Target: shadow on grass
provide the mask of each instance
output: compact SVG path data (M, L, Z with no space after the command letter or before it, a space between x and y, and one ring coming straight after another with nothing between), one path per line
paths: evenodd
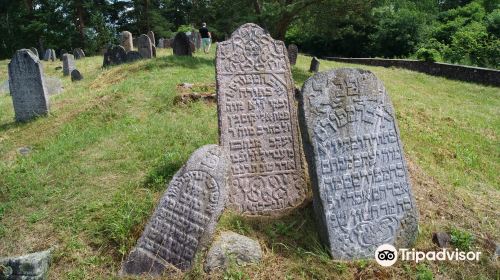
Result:
M145 178L143 184L146 188L157 191L165 191L167 187L167 183L171 180L175 173L187 162L187 158L181 154L176 152L169 152L164 155L154 166L148 173ZM190 153L187 154L189 157Z
M287 215L279 218L263 218L245 217L232 212L226 211L221 221L224 230L231 230L244 235L258 237L259 240L263 240L270 249L275 253L287 258L293 256L299 257L310 256L316 257L323 261L329 261L330 257L327 249L321 242L316 223L312 203L309 204L303 208L296 209Z

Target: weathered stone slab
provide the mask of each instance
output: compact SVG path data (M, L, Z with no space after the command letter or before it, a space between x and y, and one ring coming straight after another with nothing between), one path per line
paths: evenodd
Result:
M153 56L152 48L152 44L150 39L147 35L143 34L141 34L137 41L137 45L138 51L143 58L148 59L152 58Z
M174 39L165 39L164 42L164 48L172 48Z
M29 49L33 52L33 53L35 56L39 58L39 54L37 49L33 47Z
M66 53L62 55L63 63L63 75L65 76L70 75L71 71L72 71L76 68L75 65L74 56Z
M142 59L142 56L138 53L140 52L135 51L131 51L126 54L126 61L128 62L132 62Z
M51 58L52 53L50 49L46 49L45 51L43 60L45 61L49 61Z
M38 58L29 49L22 49L17 51L8 65L9 79L9 85L14 107L16 121L24 122L39 116L47 115L49 111L49 100L44 78L43 68Z
M152 45L154 46L156 44L154 32L153 31L149 31L147 34L147 35L150 39Z
M301 148L294 99L294 88L284 43L273 39L261 28L254 24L245 24L238 28L228 40L217 45L216 69L220 144L230 153L231 165L230 207L246 215L281 215L304 202L307 188L301 153Z
M296 63L297 58L298 54L298 47L294 44L290 44L288 47L288 56L290 64L291 65L295 65Z
M311 72L315 73L319 71L320 61L315 57L313 57L311 61L310 66L309 72Z
M140 238L137 245L132 251L122 266L121 274L142 274L159 275L168 267L172 265L182 270L188 270L192 266L196 253L210 242L218 219L223 210L227 195L226 185L228 160L222 148L216 145L206 145L195 151L187 162L175 175L171 181L158 206Z
M123 31L121 34L121 40L120 45L124 48L126 52L132 51L133 49L133 40L132 33L128 31Z
M412 193L401 141L391 101L381 81L372 72L356 69L338 69L316 74L306 81L302 89L300 114L305 147L313 185L314 205L323 238L334 258L339 259L373 258L376 248L380 245L388 243L400 247L409 248L416 238L418 227L418 214Z
M172 43L173 53L174 55L179 56L190 56L192 55L192 51L189 38L188 37L184 32L178 32L175 37Z
M44 251L21 256L14 257L0 258L0 279L19 280L42 280L47 279L47 275L51 261L51 249ZM5 278L1 277L5 275Z
M122 46L113 45L109 46L103 57L103 67L114 65L118 65L123 63L127 61L127 55L123 46Z
M164 41L165 39L164 38L160 38L158 44L157 43L157 48L164 48Z
M72 82L79 81L83 79L83 75L81 74L79 70L75 69L74 68L71 72L71 80Z

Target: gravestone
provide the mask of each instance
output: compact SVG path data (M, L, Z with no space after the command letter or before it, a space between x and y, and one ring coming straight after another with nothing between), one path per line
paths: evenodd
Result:
M55 50L53 49L51 49L51 57L50 58L52 62L53 60L53 62L57 59Z
M126 52L132 51L133 49L133 42L132 33L128 31L123 31L121 34L121 40L120 45L124 48Z
M123 264L121 274L140 274L147 273L151 275L159 275L168 267L172 265L182 270L188 270L193 264L196 253L210 243L219 217L223 209L227 195L226 186L228 159L222 148L216 145L206 145L195 151L187 162L173 177L137 244Z
M254 24L244 24L234 32L229 40L217 45L216 70L220 144L229 152L231 161L231 182L229 194L230 207L246 215L281 215L302 204L306 197L307 184L306 186L294 99L294 85L291 77L290 66L286 57L287 53L283 42L274 40L261 28Z
M309 72L311 72L315 73L319 71L320 61L315 57L313 57L311 61L310 66Z
M137 41L137 45L138 51L143 58L148 59L152 58L153 57L152 48L152 44L150 39L147 35L143 34L141 34Z
M127 61L127 55L124 48L122 46L116 45L112 45L110 46L109 46L106 52L103 57L103 67L114 65L118 65L123 63Z
M60 60L63 61L63 55L67 53L68 53L65 49L61 49L60 54Z
M179 56L190 56L192 55L192 51L190 45L190 41L187 35L183 32L178 32L175 37L172 43L173 53L174 55Z
M127 51L126 58L126 62L132 62L142 59L141 54L140 56L139 52L135 51L129 51L128 53Z
M17 51L8 65L10 91L14 107L16 121L23 122L39 116L47 115L49 111L49 100L44 79L43 67L38 58L29 49L22 49Z
M288 54L289 60L291 65L295 65L296 63L297 58L298 54L298 47L294 44L290 44L288 47Z
M35 56L39 58L39 54L37 49L33 47L31 48L30 49Z
M164 48L164 39L162 38L160 38L157 46L159 48Z
M73 71L75 68L74 56L66 53L67 54L63 54L62 59L63 57L63 75L65 76L70 75L71 71Z
M149 31L147 34L147 35L150 39L152 45L154 46L156 44L154 32L153 31Z
M164 48L172 48L173 43L174 39L165 39L164 44Z
M306 81L302 89L300 113L305 149L313 185L314 207L320 226L322 238L328 246L333 257L339 259L373 258L378 246L387 243L398 247L409 248L415 240L418 229L418 214L412 193L401 141L392 104L382 83L372 72L356 69L339 69L318 73Z
M81 48L75 48L73 51L74 58L77 59L81 59L85 57L85 54Z
M49 61L51 59L51 55L52 53L50 49L46 49L46 51L45 51L43 60L45 61Z
M77 81L79 81L83 79L83 75L81 74L79 70L75 69L74 68L71 72L71 80L72 82Z

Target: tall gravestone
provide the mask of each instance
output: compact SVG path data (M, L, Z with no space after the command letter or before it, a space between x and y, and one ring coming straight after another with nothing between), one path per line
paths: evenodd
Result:
M396 246L409 248L416 238L418 227L418 214L412 193L401 141L392 104L382 82L370 71L355 69L338 69L316 74L306 81L302 89L300 115L306 153L313 185L314 208L319 221L322 237L329 247L333 257L339 259L373 258L376 248L380 245L388 243Z
M152 45L155 45L156 44L154 32L153 31L149 31L147 34L147 35L150 39Z
M133 50L133 40L132 33L128 31L123 31L121 34L121 40L120 45L124 48L126 52Z
M294 85L291 77L290 66L286 57L287 53L283 42L274 40L261 28L254 24L244 24L233 33L230 39L217 45L216 70L220 143L230 153L231 165L230 170L231 180L229 200L232 208L246 215L281 215L304 202L307 188L301 152L294 97Z
M174 38L173 43L172 41L173 54L177 56L190 56L192 55L192 51L190 45L190 41L187 35L183 32L178 32Z
M148 59L153 57L152 46L151 40L150 39L147 35L143 34L141 34L137 41L137 43L138 51L143 58Z
M63 75L65 76L70 75L71 71L75 69L75 67L74 56L70 54L67 53L62 55L63 63Z
M197 252L210 243L219 217L223 210L227 196L226 184L228 157L218 145L206 145L195 151L187 162L174 176L138 242L122 266L121 274L140 274L147 273L151 275L160 275L167 266L172 265L182 270L188 270L192 265Z
M297 58L298 54L298 47L294 44L290 44L288 47L288 54L289 60L291 65L295 65L296 63Z
M44 78L43 68L38 58L29 49L22 49L17 51L8 65L10 93L12 97L16 121L22 122L30 120L38 116L43 116L48 114L49 110L49 99Z

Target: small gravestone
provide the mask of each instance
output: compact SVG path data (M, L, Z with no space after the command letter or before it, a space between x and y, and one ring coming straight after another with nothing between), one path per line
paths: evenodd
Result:
M128 62L132 62L142 59L141 54L140 56L139 52L135 51L129 51L128 53L127 51L126 57L126 61Z
M18 50L8 65L9 79L9 85L15 112L15 120L21 122L28 121L38 116L43 116L48 114L49 110L49 100L47 90L44 79L43 67L38 58L29 49Z
M295 65L296 63L297 58L298 54L298 47L294 44L290 44L288 47L288 54L289 60L291 65Z
M227 193L225 184L228 160L222 149L215 145L206 145L195 151L187 162L173 177L137 244L123 264L121 274L130 274L137 275L142 274L159 275L168 267L172 265L182 270L187 270L192 267L196 253L210 243L219 217L224 208Z
M45 61L49 61L51 58L51 54L52 54L50 49L46 49L46 51L45 51L43 60Z
M127 55L124 48L121 46L116 45L113 45L109 46L103 57L103 67L114 65L118 65L123 63L127 61Z
M17 280L43 280L47 279L48 275L47 276L51 262L51 255L52 251L50 249L45 251L14 257L0 258L0 279Z
M71 71L73 71L75 68L74 56L66 53L67 54L63 54L62 59L63 57L63 75L65 76L70 75Z
M35 56L38 57L39 57L39 54L37 49L33 47L31 48L30 49Z
M61 49L60 54L60 60L63 61L63 55L68 53L65 49Z
M138 51L143 58L148 59L149 59L153 57L152 48L152 44L150 39L147 35L143 34L141 34L137 41L137 45Z
M410 248L416 238L418 230L418 215L410 183L402 146L392 104L382 82L370 71L355 69L338 69L316 74L305 82L302 91L300 114L306 154L313 184L314 206L320 227L320 232L334 259L345 259L372 258L378 246L386 243L403 248Z
M294 96L295 89L292 79L285 46L283 42L274 40L265 30L254 24L245 24L237 29L228 40L217 45L216 70L219 122L219 138L221 145L230 153L231 165L230 169L231 181L229 200L232 208L246 215L282 215L305 202L307 187L302 158Z
M157 43L157 48L164 48L164 39L162 38L160 38L158 44Z
M79 81L83 79L83 75L78 71L80 70L75 69L71 71L71 78L72 82L77 81Z
M123 31L121 34L121 40L120 45L124 48L126 52L132 51L133 49L133 42L132 33L128 31Z
M147 34L147 35L150 39L152 45L154 46L156 44L154 32L153 31L149 31Z
M81 48L75 48L73 51L74 58L77 59L81 59L85 57L85 54Z
M173 43L174 39L165 39L164 44L164 48L172 48Z
M190 41L187 35L183 32L178 32L175 37L172 43L173 53L174 55L179 56L190 56L192 55L192 51L190 45Z
M52 62L53 60L53 62L57 59L55 50L53 49L51 49L51 57L50 58Z
M309 72L311 72L315 73L319 71L320 61L315 57L313 57L311 61L310 66Z

